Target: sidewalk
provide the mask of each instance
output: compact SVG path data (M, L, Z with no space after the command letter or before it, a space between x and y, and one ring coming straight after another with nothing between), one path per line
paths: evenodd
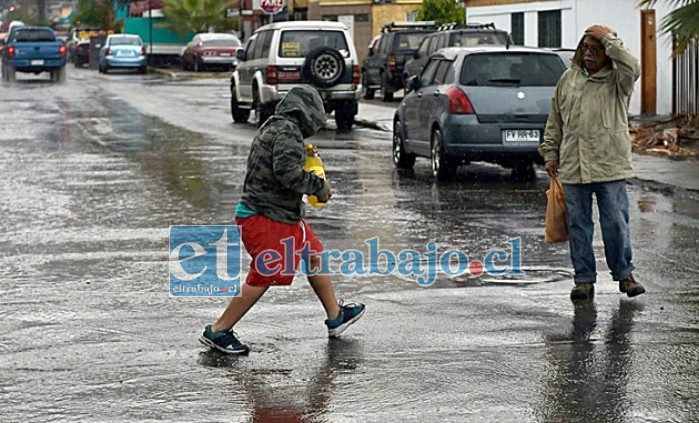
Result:
M633 165L636 176L631 182L654 185L658 188L674 191L681 190L699 192L699 160L694 159L684 160L671 159L664 157L641 155L633 153ZM392 131L392 121L395 110L399 103L393 103L383 106L361 101L359 105L359 112L355 119L356 124L384 131Z

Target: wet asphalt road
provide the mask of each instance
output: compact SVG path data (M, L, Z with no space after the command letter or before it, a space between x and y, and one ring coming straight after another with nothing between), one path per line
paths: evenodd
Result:
M407 248L421 250L431 241L481 257L491 248L506 248L508 239L521 236L523 277L440 278L428 289L396 276L337 278L338 296L367 303L367 315L336 342L326 340L322 309L300 276L292 287L271 289L235 330L253 349L248 357L229 358L202 350L196 340L204 324L216 319L227 300L168 297L168 226L187 224L229 224L242 187L244 164L254 126L231 124L226 79L170 80L154 75L109 74L70 68L67 82L59 85L31 76L0 85L0 196L0 422L54 421L307 422L699 422L699 286L699 199L691 193L670 194L630 185L631 219L637 275L650 292L634 301L620 296L607 273L600 236L595 243L600 281L595 302L576 308L567 299L572 277L565 244L545 245L543 239L546 179L540 169L536 182L513 182L507 170L487 165L466 166L453 183L432 183L427 162L419 160L414 172L396 172L390 160L390 134L361 128L345 134L326 129L313 138L322 152L335 193L330 206L308 211L308 220L327 248L364 248L362 241L378 235L382 248L396 251Z

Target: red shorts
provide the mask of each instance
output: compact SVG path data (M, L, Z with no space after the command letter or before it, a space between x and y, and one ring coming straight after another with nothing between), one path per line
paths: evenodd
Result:
M299 253L307 243L310 257L323 251L322 245L308 224L303 220L296 224L289 224L273 220L261 214L256 214L246 218L236 218L236 224L240 226L242 242L252 259L250 271L247 276L246 283L253 286L291 285L301 257Z

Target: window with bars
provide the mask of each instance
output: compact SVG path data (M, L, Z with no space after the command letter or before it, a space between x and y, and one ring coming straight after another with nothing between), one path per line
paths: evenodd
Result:
M561 47L561 10L553 10L551 11L538 12L538 46L541 47L556 48Z

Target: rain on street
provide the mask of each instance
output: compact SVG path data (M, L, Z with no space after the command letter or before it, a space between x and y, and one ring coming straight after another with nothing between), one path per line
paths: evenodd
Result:
M226 305L226 299L173 298L168 295L168 228L172 225L233 224L233 210L241 194L247 153L256 126L231 123L227 78L171 79L158 75L109 74L71 68L63 85L29 75L0 85L0 196L0 422L55 421L412 422L699 422L699 287L699 194L653 189L634 183L629 186L634 262L648 293L632 301L622 296L608 274L599 233L595 243L600 281L595 302L575 307L568 298L572 275L566 244L543 244L546 177L540 167L535 182L515 182L506 169L481 163L462 168L454 182L433 182L427 160L419 160L413 171L395 171L391 159L391 133L358 127L346 133L327 128L311 139L320 149L335 194L327 208L307 210L307 218L326 248L366 250L364 240L378 236L383 249L397 252L404 249L424 250L429 241L482 258L491 249L507 249L509 240L521 236L523 277L440 277L428 288L396 275L335 278L339 297L368 304L366 316L337 340L327 340L322 309L300 275L290 288L272 288L235 329L252 350L249 356L230 358L206 351L196 341L204 325L216 318Z

